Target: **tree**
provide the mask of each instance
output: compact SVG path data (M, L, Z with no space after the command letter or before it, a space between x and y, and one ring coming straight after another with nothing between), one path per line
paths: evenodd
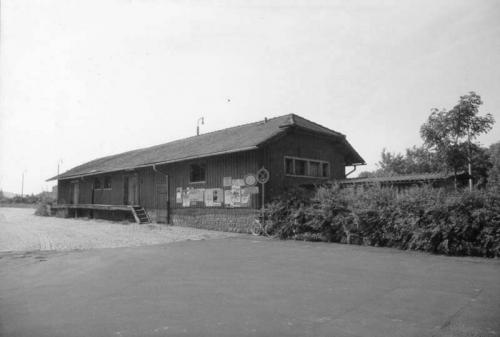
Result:
M388 151L384 148L381 154L381 159L378 163L380 170L384 175L389 176L399 174L404 174L406 170L405 165L405 159L403 155L399 153L392 153Z
M378 164L380 168L377 173L386 176L407 174L420 173L428 173L442 171L442 163L438 156L425 147L420 147L414 146L410 148L407 148L404 154L398 153L392 153L383 148L381 155L381 159Z
M488 148L477 146L477 144L472 144L470 152L471 152L471 167L472 177L474 177L476 186L481 187L486 187L488 179L489 172L492 166L489 150Z
M491 165L488 172L488 186L496 188L500 188L500 142L498 142L493 144L489 147L488 152L490 159Z
M459 170L468 166L469 175L472 175L472 157L473 145L479 146L474 141L478 136L491 130L494 120L492 114L487 114L483 116L478 116L479 108L483 103L480 96L471 91L468 95L461 96L459 102L450 111L434 109L426 122L421 126L420 133L426 147L436 152L438 156L444 159L446 166L454 172L456 186L456 176ZM470 188L472 188L472 180L470 180Z

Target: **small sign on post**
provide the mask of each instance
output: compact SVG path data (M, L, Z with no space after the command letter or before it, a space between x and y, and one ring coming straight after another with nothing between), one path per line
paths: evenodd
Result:
M268 170L263 167L257 171L257 181L261 184L262 188L262 195L261 214L262 220L264 220L264 212L265 194L265 190L264 185L269 181L270 175Z

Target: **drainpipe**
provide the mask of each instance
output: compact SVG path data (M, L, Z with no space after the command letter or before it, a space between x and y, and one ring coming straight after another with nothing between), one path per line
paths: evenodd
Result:
M353 169L346 174L345 177L346 178L351 174L356 171L357 167L357 166L355 163L353 166Z

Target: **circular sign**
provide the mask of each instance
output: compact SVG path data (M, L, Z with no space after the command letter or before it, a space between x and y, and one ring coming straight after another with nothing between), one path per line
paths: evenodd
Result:
M248 174L244 177L244 181L246 185L252 186L256 185L257 181L257 179L255 175L253 174Z
M268 170L263 167L257 173L257 181L262 184L264 184L268 182L270 175Z

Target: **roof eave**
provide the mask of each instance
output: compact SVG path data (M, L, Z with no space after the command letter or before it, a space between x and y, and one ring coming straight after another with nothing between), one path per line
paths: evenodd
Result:
M45 181L60 180L66 180L79 178L83 177L122 171L131 170L148 167L151 167L155 165L161 165L180 162L194 159L211 157L214 156L233 153L249 151L258 149L258 146L251 146L243 148L225 151L221 151L203 155L186 157L177 159L157 162L149 163L141 165L130 167L124 167L115 169L89 172L81 174L77 174L68 176L64 176L64 174L57 176L51 178Z

